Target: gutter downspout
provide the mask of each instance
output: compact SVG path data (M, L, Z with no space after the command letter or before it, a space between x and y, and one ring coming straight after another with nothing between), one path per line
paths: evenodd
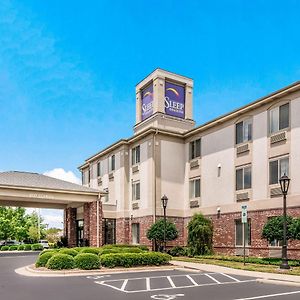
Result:
M96 220L97 224L96 228L96 232L97 242L96 244L97 246L98 249L100 245L99 246L100 242L99 244L100 230L99 221L100 221L99 218L99 201L101 201L101 195L99 192L97 201L96 206L96 215L97 213Z

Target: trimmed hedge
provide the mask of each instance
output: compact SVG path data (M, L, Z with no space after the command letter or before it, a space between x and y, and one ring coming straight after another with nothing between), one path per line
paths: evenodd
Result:
M60 250L58 249L47 249L43 250L43 251L39 253L39 256L43 255L43 254L51 252L52 253L56 253Z
M47 252L46 252L38 257L38 258L35 265L37 267L45 267L47 264L50 258L54 256L57 253L49 251Z
M80 269L86 270L99 269L100 267L100 259L98 255L90 253L80 253L74 258L75 264L76 267Z
M10 246L9 247L9 251L14 251L18 249L18 246L16 245L12 245Z
M102 249L100 248L96 248L90 247L92 248L85 248L78 252L81 253L87 253L99 255L101 253Z
M30 244L25 244L24 246L24 250L27 251L32 250L32 245Z
M102 255L106 254L121 253L139 253L146 252L138 248L131 247L127 248L120 247L118 248L109 248L101 249L99 254Z
M19 245L17 249L19 251L23 251L25 249L25 245Z
M71 255L73 257L74 257L79 254L78 253L76 250L69 248L62 248L64 249L60 249L59 252L60 254L64 254Z
M2 246L1 249L1 251L8 251L9 250L9 246Z
M100 248L104 249L119 248L138 248L144 251L149 251L148 247L144 245L136 245L128 244L130 245L126 244L111 244L109 245L105 245Z
M43 246L42 245L37 243L38 244L32 244L31 246L31 250L34 251L43 250Z
M171 256L167 254L155 252L147 252L143 253L125 253L107 254L101 255L100 258L101 265L108 268L113 268L118 266L123 267L129 267L145 265L160 265L167 264L171 260Z
M46 267L49 269L55 270L72 269L75 267L75 264L73 256L67 254L63 254L60 253L53 255L48 261L46 265Z
M188 253L188 249L180 246L176 246L172 248L171 248L169 252L170 255L175 257L176 256L186 256Z

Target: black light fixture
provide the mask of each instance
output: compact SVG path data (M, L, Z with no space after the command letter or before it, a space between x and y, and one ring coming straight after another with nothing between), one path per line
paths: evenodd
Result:
M290 267L288 263L287 246L287 211L286 198L288 191L290 182L290 178L285 174L279 179L281 189L283 196L283 235L282 254L282 262L280 266L280 269L286 269L284 270L290 269Z
M164 248L164 252L166 252L166 210L168 202L168 197L165 195L163 195L163 197L161 199L162 204L164 212Z

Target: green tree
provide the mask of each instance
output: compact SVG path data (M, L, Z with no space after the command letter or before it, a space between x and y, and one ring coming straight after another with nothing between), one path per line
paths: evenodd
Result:
M0 240L14 239L14 224L13 222L14 212L12 208L0 207Z
M150 240L155 241L155 242L157 246L161 247L164 241L164 219L160 219L155 222L155 223L151 225L147 232L147 238ZM166 241L170 241L175 240L178 236L178 231L174 223L171 222L167 220L166 223Z
M46 230L46 239L51 243L55 243L59 241L60 239L60 235L62 231L62 229L56 228L50 228Z
M265 224L262 231L262 237L270 242L274 240L279 240L277 241L283 240L283 216L277 216L269 219ZM292 239L294 234L293 231L293 219L291 216L287 216L287 240Z
M295 218L293 221L291 228L293 239L298 240L300 240L300 218Z
M211 220L205 217L201 214L195 214L190 221L188 225L188 245L190 250L190 254L194 256L195 255L199 255L208 254L212 252L213 238L213 224Z

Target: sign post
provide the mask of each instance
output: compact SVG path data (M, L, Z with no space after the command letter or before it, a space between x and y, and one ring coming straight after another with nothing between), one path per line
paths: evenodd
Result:
M243 234L243 260L244 266L245 266L246 246L246 234L247 218L247 205L242 205L241 207L242 211L242 215L241 220L242 218Z

